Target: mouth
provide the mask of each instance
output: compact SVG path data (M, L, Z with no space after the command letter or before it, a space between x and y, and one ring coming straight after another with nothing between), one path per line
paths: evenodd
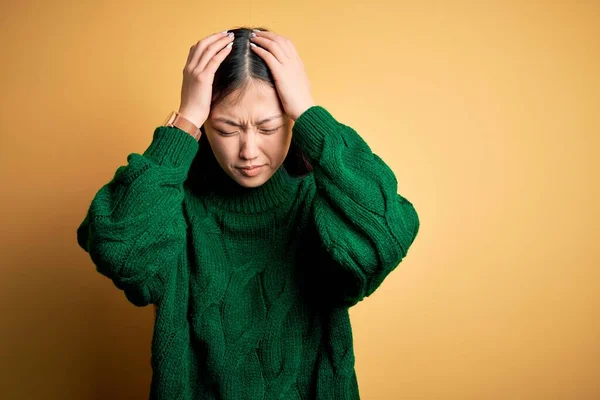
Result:
M237 168L246 176L255 176L261 172L264 166L265 165L257 165L259 166L254 166L249 168L245 167L246 168Z

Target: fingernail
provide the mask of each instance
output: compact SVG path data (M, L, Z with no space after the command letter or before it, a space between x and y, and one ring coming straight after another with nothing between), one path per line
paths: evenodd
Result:
M234 33L233 32L229 32L228 35L230 37L234 37Z
M220 32L225 35L228 33L228 30L226 30L224 31Z
M253 29L254 32L263 32L261 30L257 29Z
M256 33L252 32L250 33L250 37L254 37L253 38L257 36Z

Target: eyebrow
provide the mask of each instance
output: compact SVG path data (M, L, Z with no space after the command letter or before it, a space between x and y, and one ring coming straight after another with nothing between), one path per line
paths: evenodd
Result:
M230 125L239 127L243 128L247 125L236 123L237 122L221 117L217 117L219 118L214 118L214 121L218 121L226 123ZM278 115L272 116L264 119L258 122L257 125L260 125L264 123L275 119L280 118L284 115L280 114Z

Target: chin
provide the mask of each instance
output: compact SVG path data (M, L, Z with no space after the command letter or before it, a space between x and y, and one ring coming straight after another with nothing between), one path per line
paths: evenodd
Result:
M246 188L252 188L262 186L260 185L264 184L264 181L262 181L258 183L252 183L242 182L238 180L235 181L241 186L242 186Z
M231 176L239 185L247 188L251 188L260 186L266 182L270 178L272 174L271 170L268 168L260 174L254 177L246 177L238 170L233 171L233 176Z

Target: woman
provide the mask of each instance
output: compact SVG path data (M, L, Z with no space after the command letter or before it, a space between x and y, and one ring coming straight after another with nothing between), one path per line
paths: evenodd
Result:
M213 34L193 45L185 65L179 113L202 131L199 140L176 126L157 126L151 143L143 154L130 153L127 165L118 168L113 179L99 190L77 232L79 245L89 253L98 271L112 280L134 306L154 305L156 312L151 351L152 380L150 399L359 399L349 308L371 294L404 258L419 229L419 219L413 205L398 193L395 174L353 129L337 121L326 109L314 103L303 64L290 40L273 32L232 29L233 37L222 33Z

